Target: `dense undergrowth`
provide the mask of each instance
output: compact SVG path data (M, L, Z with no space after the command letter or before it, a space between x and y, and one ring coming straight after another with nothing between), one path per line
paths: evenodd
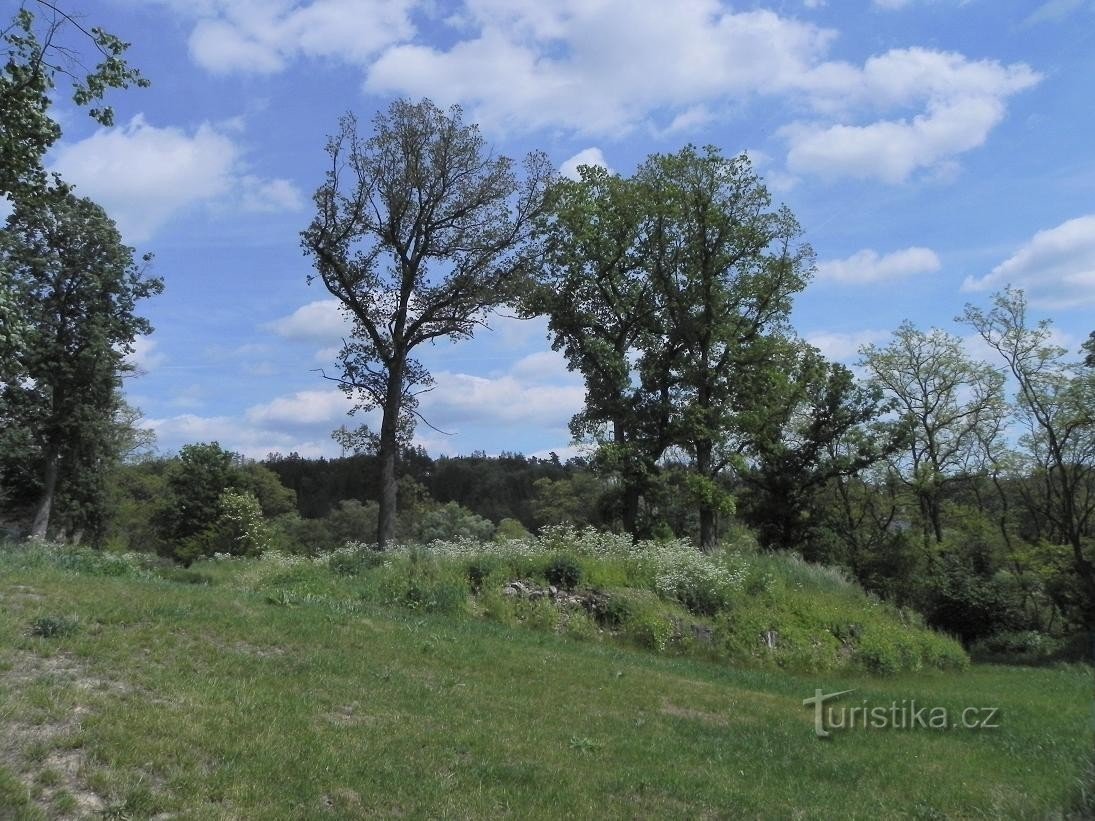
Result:
M214 584L263 593L271 604L287 606L313 602L347 613L366 603L490 620L504 625L563 634L580 640L624 642L660 653L806 671L859 670L882 675L925 669L965 669L969 661L959 642L928 629L919 614L881 602L834 569L807 563L793 554L760 554L745 536L718 554L704 555L684 540L634 543L625 536L561 527L547 528L537 537L495 541L464 539L398 548L382 553L354 544L317 558L271 553L255 558L215 557L182 569L139 554L114 554L45 546L21 550L19 563L44 563L100 575L147 575L181 582Z

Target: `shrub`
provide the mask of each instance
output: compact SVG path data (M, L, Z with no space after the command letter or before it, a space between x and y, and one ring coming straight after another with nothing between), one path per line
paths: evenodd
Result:
M495 530L494 537L495 541L521 540L528 539L531 535L521 522L516 519L507 517L502 519L498 524Z
M503 625L513 627L517 622L516 606L513 599L502 594L496 590L487 590L479 597L479 605L482 609L483 615L489 620Z
M36 618L31 622L30 629L31 635L44 638L54 638L65 637L75 634L79 628L78 618L72 617L49 615L44 615Z
M451 501L437 509L428 511L422 514L417 523L414 534L415 538L425 545L434 541L461 538L470 538L479 541L488 541L494 536L495 527L493 523L456 503Z
M578 561L573 555L566 553L557 553L549 560L545 572L545 576L550 584L566 590L573 590L581 583L583 576L582 568Z
M481 555L473 558L467 563L466 572L472 592L478 594L482 589L487 578L501 569L503 564L499 557L490 555Z
M596 622L584 609L570 608L565 613L563 627L567 635L580 640L590 640L595 639L600 635Z

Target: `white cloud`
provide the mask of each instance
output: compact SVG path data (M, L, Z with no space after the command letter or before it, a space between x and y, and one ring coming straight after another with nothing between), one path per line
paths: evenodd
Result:
M563 162L560 166L560 171L563 176L573 180L579 180L578 168L583 165L596 166L610 170L602 150L597 147L590 147L581 150Z
M548 350L530 354L517 361L509 370L512 375L519 378L535 380L541 382L573 382L576 378L575 374L568 370L566 360L561 352L553 350Z
M147 336L134 337L133 344L133 351L127 357L128 362L142 372L148 372L160 366L167 360L167 356L161 352L155 350L159 343Z
M858 357L858 350L865 345L876 344L886 341L891 337L891 331L873 329L849 332L839 332L817 331L806 335L806 341L818 349L830 360L840 362L854 362Z
M353 400L345 396L339 389L333 389L300 391L288 396L279 397L269 402L252 406L246 412L246 420L252 424L262 426L307 426L321 423L333 426L344 420L354 404Z
M818 264L816 277L820 282L825 280L844 283L868 283L892 280L911 275L935 272L940 269L941 263L936 253L928 248L912 247L880 256L876 251L869 249L862 250L845 259L824 261Z
M1007 98L1039 83L1041 76L1024 64L1004 66L994 61L970 61L961 55L916 48L896 50L869 59L861 69L835 62L818 67L806 81L814 90L813 101L820 111L847 120L849 109L862 108L871 111L920 109L914 116L877 120L863 124L819 121L790 123L779 130L788 143L788 168L795 173L809 173L829 178L848 177L902 183L918 170L944 168L961 154L984 144L991 130L1005 118Z
M472 119L494 132L532 132L551 129L618 139L640 127L659 137L693 131L760 98L781 98L796 110L816 113L779 131L787 141L790 172L904 181L916 172L950 170L957 156L981 145L1005 115L1007 99L1041 79L1030 67L923 48L893 49L857 64L828 59L837 31L767 9L738 10L723 0L678 0L669 14L661 0L467 0L452 14L428 2L421 11L450 30L426 40L410 21L413 0L316 0L310 3L206 0L187 12L182 0L166 0L200 21L191 38L195 58L213 70L273 72L299 57L322 56L363 68L366 92L378 95L428 96L440 102L465 104ZM878 7L897 8L912 0L875 0ZM820 0L807 0L810 9L824 5Z
M300 210L305 202L300 191L291 181L281 178L267 180L251 175L240 178L240 207L246 211L260 213L270 213Z
M571 417L580 410L584 403L585 391L579 381L568 385L547 384L521 378L513 373L494 378L448 372L434 373L436 389L420 397L422 414L436 427L450 431L462 424L479 424L537 426L543 428L566 428Z
M289 61L298 57L336 57L358 64L366 62L386 46L411 36L414 30L409 15L413 3L409 0L314 0L310 2L292 2L288 0L208 0L196 3L179 0L168 0L180 13L198 18L190 37L191 55L198 64L214 72L274 73L284 69Z
M242 454L247 458L260 459L275 451L284 454L295 452L310 458L337 455L337 446L327 438L301 439L283 431L258 428L245 424L238 418L227 416L204 417L193 414L182 414L177 416L144 420L142 426L155 432L161 448L167 450L175 450L185 444L216 441L228 450Z
M138 114L127 125L99 130L81 141L62 144L56 151L52 167L77 187L77 193L90 196L105 207L128 242L143 242L178 213L201 203L234 202L242 195L241 207L251 210L280 210L300 206L300 198L287 180L263 180L252 175L241 175L241 149L232 138L206 122L190 133L176 127L155 127Z
M967 277L962 286L963 291L972 292L998 290L1010 285L1025 290L1033 305L1049 309L1065 309L1075 307L1085 307L1095 304L1095 214L1090 214L1067 221L1056 227L1039 232L1011 256L982 278Z
M765 10L734 12L715 0L681 0L668 15L664 4L653 0L608 0L598 3L573 0L545 3L534 0L471 0L463 20L470 35L444 50L420 44L406 44L387 49L368 71L366 88L377 93L427 94L448 102L467 102L476 120L490 127L525 131L560 126L580 133L618 135L651 118L682 129L703 114L702 104L751 94L787 91L823 53L836 33Z
M325 299L311 302L299 308L289 315L267 323L265 327L283 338L323 343L336 343L344 337L348 337L352 328L352 324L337 299Z

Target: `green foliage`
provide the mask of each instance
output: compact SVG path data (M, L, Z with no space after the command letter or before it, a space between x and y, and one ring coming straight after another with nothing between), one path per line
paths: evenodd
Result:
M430 510L422 514L415 528L415 541L424 544L437 540L450 540L462 538L481 540L489 540L494 534L495 526L488 520L473 513L455 502L450 502L434 510Z
M5 287L19 304L23 329L19 347L6 362L0 385L0 416L8 427L24 430L23 444L30 447L23 457L32 463L39 491L31 534L43 539L49 531L54 505L66 534L85 534L97 539L106 527L106 473L124 454L118 431L121 376L133 368L125 360L136 336L152 331L148 321L136 315L137 302L162 292L162 280L147 278L105 211L89 200L75 197L60 183L37 196L17 201L0 236L0 269Z
M497 540L517 540L529 538L530 532L516 519L511 517L507 517L500 520L495 529L494 538Z
M547 579L550 584L565 590L573 590L582 582L583 572L581 565L575 556L565 553L557 553L550 558L544 572Z
M325 524L332 541L335 545L342 545L348 542L373 543L375 540L379 509L378 504L372 501L363 503L355 499L341 500L337 506L325 519Z
M72 636L79 630L80 624L77 618L65 616L44 615L35 618L30 624L30 634L37 637L46 638L62 638Z
M405 555L394 557L376 570L378 595L382 602L427 612L458 613L466 611L468 604L468 593L466 581L456 568L443 565L427 553L415 550Z
M235 484L237 456L223 449L217 442L185 445L168 468L166 479L168 495L156 519L161 537L169 542L167 549L171 549L171 542L180 542L204 533L212 527L221 513L220 505L222 494Z
M260 503L250 492L226 489L219 499L219 515L213 526L212 544L221 549L213 551L234 556L252 556L259 555L271 546L271 532L263 517Z
M984 638L972 644L970 650L974 658L1009 663L1029 663L1048 662L1062 655L1066 645L1062 639L1039 632L1038 631L1003 631Z
M534 516L539 526L564 524L579 527L590 525L598 520L598 501L603 490L601 483L591 474L582 472L565 479L554 480L547 478L538 479L534 484L536 494L532 504Z
M340 551L330 556L328 560L328 567L337 574L348 576L355 576L384 564L385 560L384 554L377 551L365 549L356 549L351 551Z
M362 411L380 407L382 418L376 449L382 481L377 542L383 550L395 535L395 461L414 424L418 394L433 383L429 372L412 356L415 348L440 338L468 339L489 309L507 300L511 280L522 265L529 223L541 207L545 187L555 172L544 154L528 156L524 181L518 181L509 158L493 155L475 126L465 124L459 106L445 112L426 99L418 103L399 99L375 116L371 136L363 137L353 114L341 118L338 134L326 141L331 169L314 196L317 214L302 236L302 245L315 264L315 274L354 319L352 336L340 350L341 386Z
M64 38L66 24L73 21L62 12L51 12L38 17L28 8L22 7L3 30L0 39L6 48L5 66L0 75L0 120L5 124L0 136L0 196L11 194L16 201L28 199L45 188L47 176L41 163L47 151L61 136L60 124L48 114L58 73L72 78L72 99L79 107L100 101L109 89L148 86L148 81L125 63L124 54L130 45L100 28L79 29L103 58L94 70L82 78L73 74L79 64L79 46ZM113 123L113 111L108 105L89 109L89 116L107 127Z

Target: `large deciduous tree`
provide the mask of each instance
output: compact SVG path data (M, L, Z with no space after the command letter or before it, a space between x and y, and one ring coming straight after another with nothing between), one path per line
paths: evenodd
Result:
M889 409L877 387L858 383L849 368L826 360L817 349L801 341L787 342L784 353L776 358L764 381L764 391L757 391L754 409L747 417L750 434L746 467L739 473L746 490L745 519L757 528L761 543L770 548L799 549L812 561L820 558L812 537L821 523L817 514L817 498L825 487L835 480L846 480L887 457L904 444L907 429L903 424L879 420Z
M1052 343L1052 327L1047 320L1032 323L1023 291L1008 289L994 296L992 308L988 312L967 304L962 319L976 330L983 340L1000 354L1018 387L1015 407L1024 432L1020 440L1029 481L1022 484L1025 504L1045 525L1051 539L1071 549L1073 572L1078 583L1080 602L1066 602L1077 609L1084 627L1095 631L1095 439L1095 370L1089 364L1069 361L1066 350Z
M0 196L13 202L47 195L50 180L42 162L45 153L61 136L60 124L50 115L51 96L59 75L71 80L73 101L79 105L98 104L109 89L148 85L148 81L125 63L124 56L129 44L98 28L87 29L53 2L39 1L21 7L0 34L0 41L6 51L0 74ZM26 331L8 270L0 268L0 383L14 378L12 367ZM79 60L80 46L90 44L100 59L93 70L83 68ZM88 113L103 126L113 123L113 110L108 106L95 106Z
M745 155L727 159L713 146L700 151L690 146L674 154L651 156L633 178L648 209L640 251L650 276L665 329L661 347L672 359L673 442L688 452L692 462L692 490L699 509L700 547L709 551L717 545L719 512L727 507L728 496L720 481L724 471L738 463L748 445L748 417L760 404L783 335L787 334L792 297L804 288L813 270L813 253L792 213L785 207L773 208L770 196Z
M552 187L537 233L540 263L534 283L525 294L521 305L525 315L547 315L554 350L562 350L570 369L583 373L586 390L585 408L570 422L574 437L598 439L597 466L620 479L620 514L624 529L639 538L639 502L668 444L668 398L670 379L664 368L671 360L663 348L653 286L638 245L646 222L645 205L633 183L598 166L581 166L577 180L561 180Z
M406 431L417 414L417 396L432 386L428 371L411 355L419 345L441 338L466 339L484 322L490 309L509 300L508 283L524 266L523 247L554 172L543 154L532 154L526 159L524 177L519 180L511 160L491 153L475 125L465 124L458 106L444 112L431 102L398 100L374 119L372 136L363 137L352 114L343 118L338 133L329 140L330 169L314 198L318 214L302 235L303 250L313 259L317 276L353 317L353 334L341 351L340 385L357 400L359 409L381 408L382 422L376 445L380 463L381 489L377 542L383 549L394 536L397 485L395 473L400 429Z
M160 279L148 278L104 211L91 201L75 197L62 185L33 197L19 199L0 236L0 265L24 319L25 331L0 396L5 417L28 432L40 466L41 490L34 517L32 536L45 537L59 485L70 498L89 473L98 473L109 455L114 418L119 408L120 377L129 367L124 358L133 351L134 337L152 331L148 321L136 315L137 302L163 290Z
M894 401L897 410L908 419L912 432L903 456L894 460L895 469L914 494L919 506L925 544L943 542L942 491L947 484L977 468L1002 431L1008 412L1003 392L1004 375L986 363L975 361L967 354L960 339L937 328L926 334L907 322L898 328L891 343L884 347L869 345L861 349L861 363L867 370L873 383Z

